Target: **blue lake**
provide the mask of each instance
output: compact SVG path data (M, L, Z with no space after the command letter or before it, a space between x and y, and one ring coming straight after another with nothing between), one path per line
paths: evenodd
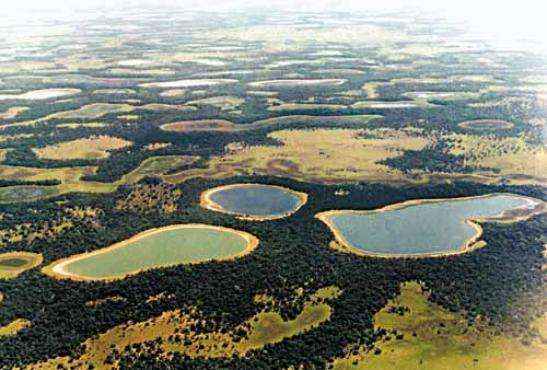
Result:
M453 253L461 251L468 241L478 234L475 227L467 221L471 218L490 218L501 215L504 211L508 211L523 207L534 208L539 202L532 199L510 194L496 194L491 196L434 201L408 205L402 204L400 208L395 207L387 210L363 211L337 211L330 213L319 214L319 218L328 223L333 230L337 232L339 241L346 245L368 254L392 254L397 255Z
M276 186L257 184L238 184L214 189L208 195L209 200L215 203L210 208L245 217L270 218L277 218L287 216L302 206L305 201L300 193L293 192L292 190Z

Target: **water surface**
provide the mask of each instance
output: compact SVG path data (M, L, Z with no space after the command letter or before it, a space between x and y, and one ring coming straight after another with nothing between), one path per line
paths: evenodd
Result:
M533 208L535 204L528 198L507 194L497 194L487 197L479 197L456 200L444 200L411 205L401 208L382 211L341 211L323 216L339 234L343 242L366 253L377 254L426 254L453 253L461 250L464 245L477 234L476 228L465 220L472 218L485 218L498 216L503 212L526 206Z
M238 255L244 252L248 246L250 239L244 236L250 234L240 233L230 229L219 229L205 225L198 227L184 226L155 231L138 235L124 243L120 243L110 248L103 249L80 258L69 259L65 263L53 268L55 272L62 274L70 274L87 279L100 279L122 277L142 270L185 263L193 263L216 259L223 259Z
M298 194L288 189L276 186L257 184L243 184L232 186L222 187L217 190L212 191L208 194L209 200L221 207L218 210L243 216L266 218L275 218L285 216L297 210L304 202Z

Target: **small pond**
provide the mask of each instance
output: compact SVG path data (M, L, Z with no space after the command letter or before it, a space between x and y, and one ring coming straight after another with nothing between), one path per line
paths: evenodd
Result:
M201 197L201 203L203 207L220 212L236 215L240 217L255 220L261 220L276 219L288 216L297 211L307 200L307 195L290 189L278 186L258 184L235 184L215 188L205 191Z

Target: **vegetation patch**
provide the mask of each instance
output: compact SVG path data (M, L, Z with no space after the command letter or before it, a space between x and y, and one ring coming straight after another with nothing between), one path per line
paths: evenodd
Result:
M142 162L135 170L123 176L121 180L117 183L122 184L130 184L135 183L148 176L151 177L159 177L179 168L196 162L199 158L198 156L170 155L165 156L157 156L148 158Z
M459 127L466 129L480 131L484 131L507 130L513 128L513 123L501 120L482 119L480 120L465 121L458 124Z
M427 106L432 104L426 102L420 101L360 101L355 103L351 107L355 109L391 109L414 108Z
M183 173L168 178L173 181L179 181L185 178L197 176L224 177L239 174L260 173L294 178L305 181L326 182L333 183L363 180L374 181L406 181L402 173L379 163L383 160L401 155L404 150L418 150L425 147L429 142L428 138L418 136L414 130L374 129L356 130L352 129L311 129L307 130L284 130L271 132L268 137L281 142L276 146L251 146L239 151L231 152L221 157L214 157L209 160L207 169L188 170Z
M95 173L96 167L91 166L73 167L45 168L30 167L16 166L0 165L0 177L4 180L29 181L35 181L58 180L64 183L71 183L78 182L83 176Z
M419 101L425 101L427 102L436 100L445 101L451 101L462 100L475 99L479 97L481 93L467 92L446 92L424 91L413 91L409 92L403 93L403 96Z
M0 254L0 279L9 279L17 277L20 274L25 271L33 268L41 264L43 260L43 258L41 254L32 253L28 252L11 252L7 253Z
M222 110L232 110L237 108L241 106L245 101L245 100L236 96L217 96L213 97L207 98L191 101L186 104L200 106L207 105L211 106L216 107Z
M329 319L333 311L327 301L335 299L343 292L334 285L317 290L305 303L302 310L291 320L284 320L279 313L273 310L263 310L231 331L225 332L197 332L191 329L204 320L194 318L199 314L196 309L191 309L190 314L184 314L180 310L168 311L157 317L138 323L128 323L113 328L95 338L87 339L83 345L83 354L77 359L63 357L30 366L31 369L48 369L60 365L92 365L99 368L112 369L118 368L115 353L119 353L130 347L138 348L146 342L156 340L157 355L168 359L175 353L193 358L206 358L204 359L243 357L249 352L311 330ZM268 296L269 303L274 301Z
M345 105L333 104L322 104L300 103L285 103L287 104L282 104L268 107L268 111L276 112L291 111L338 111L338 112L347 110L347 107Z
M200 201L201 206L207 209L239 216L237 218L257 221L278 219L290 216L304 205L307 200L307 194L294 191L290 189L278 186L259 184L232 184L209 189L201 194Z
M171 90L167 90L160 93L159 96L171 98L179 97L184 96L187 94L187 90L183 89L169 89Z
M498 176L503 176L509 179L515 179L532 180L536 182L544 183L547 170L547 154L542 143L537 141L530 137L523 135L516 137L498 137L494 135L474 135L452 134L445 137L451 142L450 153L462 157L465 165L482 171L494 173Z
M60 112L52 114L37 121L44 121L52 119L96 119L104 117L105 115L117 113L127 113L132 112L135 108L134 106L127 104L96 103L92 104L89 104L75 110Z
M136 91L131 89L99 89L93 91L93 94L98 95L131 95L136 94Z
M345 358L334 360L334 370L394 369L413 370L417 368L432 369L478 369L483 370L506 369L517 370L524 369L539 370L544 367L546 352L545 337L540 336L527 346L518 339L508 334L495 333L495 329L479 321L474 325L470 325L467 319L459 314L451 312L428 300L429 296L417 282L409 282L402 285L400 295L389 301L387 305L374 316L375 329L384 334L371 350L361 347L350 350ZM534 326L546 325L547 317L539 318Z
M139 86L146 88L167 88L171 89L176 88L192 88L207 87L223 85L229 85L239 83L239 81L234 79L184 79L186 80L181 80L162 82L143 83Z
M16 117L20 114L30 109L27 107L17 106L19 107L11 107L6 110L7 111L1 112L0 113L0 120L8 120L12 119Z
M59 124L55 127L62 128L76 129L81 128L101 128L106 127L109 125L107 123L101 122L89 122L85 123L67 123Z
M173 111L190 112L198 110L195 107L187 105L160 104L158 103L150 103L152 104L147 104L136 108L140 110L157 111L161 112L162 111Z
M31 326L31 322L29 320L23 319L17 319L4 326L0 327L0 338L5 337L13 336L17 335L20 331Z
M40 148L33 148L33 152L40 158L54 160L90 159L103 159L109 157L109 151L125 148L132 145L132 142L120 138L103 135L64 142Z
M140 233L129 239L113 245L109 247L59 260L44 268L43 272L53 277L64 279L69 278L75 280L111 280L120 279L139 272L156 268L185 264L200 263L213 260L230 260L248 254L258 246L258 239L252 235L244 232L221 227L198 224L182 224L153 229Z
M347 81L344 79L289 79L285 80L273 80L252 82L247 84L248 87L255 89L280 89L306 87L318 88L323 87L338 86L343 84Z
M182 121L170 123L165 124L160 126L161 130L176 132L208 131L219 131L228 132L234 130L235 126L232 122L225 120L197 120L193 121Z
M492 194L477 197L433 200L413 200L392 205L371 211L340 210L319 213L316 217L325 223L332 230L337 242L333 245L337 249L353 252L360 255L368 255L386 257L417 257L442 256L467 252L485 244L477 242L482 234L482 228L479 223L493 220L512 221L525 219L537 214L545 212L545 204L540 200L508 194Z
M67 96L76 95L82 91L78 89L64 88L59 89L51 89L35 90L20 94L12 94L14 95L6 94L0 95L0 101L7 100L43 100L57 98Z

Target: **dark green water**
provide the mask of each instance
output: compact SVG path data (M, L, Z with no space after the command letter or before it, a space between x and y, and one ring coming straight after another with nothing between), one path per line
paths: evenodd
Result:
M13 267L11 268L20 267L26 265L29 261L24 259L18 258L10 258L8 259L4 259L0 260L0 267Z
M475 229L464 220L475 217L494 217L505 211L528 205L528 200L522 197L508 194L498 194L491 197L482 197L460 200L449 200L410 206L404 208L382 212L377 212L339 213L328 217L348 243L354 247L370 253L391 254L449 253L459 251L464 243L476 234Z
M288 189L266 185L256 184L221 189L211 194L210 199L219 205L228 212L244 216L269 217L278 217L295 210L301 205L301 199Z

